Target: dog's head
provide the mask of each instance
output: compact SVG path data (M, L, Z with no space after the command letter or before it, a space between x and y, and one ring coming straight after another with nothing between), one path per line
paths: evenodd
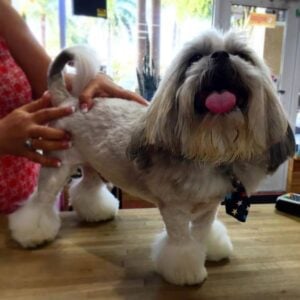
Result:
M294 139L271 78L269 70L265 64L246 43L246 39L241 33L231 32L224 34L214 31L209 31L187 44L171 64L159 86L144 122L144 128L133 137L131 151L136 154L140 151L154 147L188 158L216 164L232 162L236 160L242 160L251 161L257 157L268 156L268 169L274 171L294 150ZM276 153L276 158L270 152Z

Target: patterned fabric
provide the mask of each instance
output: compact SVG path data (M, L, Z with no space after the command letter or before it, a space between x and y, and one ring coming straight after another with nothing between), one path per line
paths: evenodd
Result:
M40 166L32 162L25 158L10 156L0 156L0 213L11 213L32 193L36 185ZM16 108L31 101L32 95L30 85L24 73L17 65L10 54L4 40L0 38L0 118L2 118Z
M250 204L250 198L246 195L244 186L243 185L240 181L233 180L232 184L234 189L234 191L230 194L225 197L225 205L226 213L230 215L238 220L245 223L249 212Z

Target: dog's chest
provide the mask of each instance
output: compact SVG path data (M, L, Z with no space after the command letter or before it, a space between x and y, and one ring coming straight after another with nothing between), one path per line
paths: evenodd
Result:
M185 163L171 163L166 162L156 166L155 170L151 170L147 176L148 184L157 197L174 201L205 202L211 199L222 199L227 193L231 191L232 187L230 179L216 168L208 166L202 166Z

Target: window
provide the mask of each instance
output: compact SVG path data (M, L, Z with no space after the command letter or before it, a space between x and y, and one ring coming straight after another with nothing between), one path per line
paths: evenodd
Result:
M103 67L114 80L124 87L136 91L138 87L137 74L137 66L141 72L146 59L149 55L149 64L147 65L157 78L163 75L172 58L185 42L211 26L212 20L212 0L107 0L108 18L106 19L73 15L72 0L16 0L12 2L26 20L34 34L50 55L55 56L59 51L61 47L70 46L77 44L87 44L93 48L99 53Z
M274 82L278 84L281 74L283 42L284 38L284 32L286 24L286 11L278 9L269 9L261 7L238 5L232 5L231 8L232 12L231 19L231 27L246 30L249 35L249 42L258 55L266 61L272 72Z

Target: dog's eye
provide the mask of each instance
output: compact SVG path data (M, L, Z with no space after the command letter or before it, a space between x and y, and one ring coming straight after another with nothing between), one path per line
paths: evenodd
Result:
M189 61L189 65L190 65L198 61L202 58L202 55L198 54L196 54L190 58Z
M244 60L253 64L253 62L250 56L247 54L243 52L237 52L232 54L240 57L240 58Z

